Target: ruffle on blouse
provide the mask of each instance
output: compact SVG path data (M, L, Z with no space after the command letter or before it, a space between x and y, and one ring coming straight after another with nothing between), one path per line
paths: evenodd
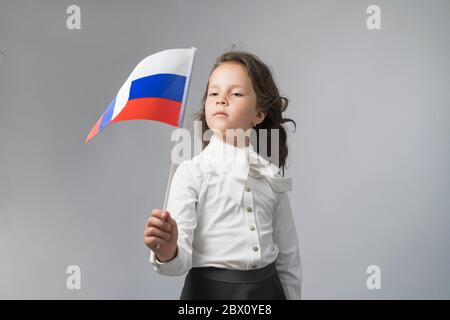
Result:
M292 179L290 178L281 176L280 168L263 157L256 152L251 144L247 147L243 148L238 148L222 141L214 135L212 135L210 142L201 155L204 161L196 162L196 175L204 175L213 174L225 176L225 182L228 196L233 199L236 203L241 204L242 199L249 174L254 177L262 177L266 179L274 192L283 192L292 190Z

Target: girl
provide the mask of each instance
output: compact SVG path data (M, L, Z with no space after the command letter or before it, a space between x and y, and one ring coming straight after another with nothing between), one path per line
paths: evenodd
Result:
M167 211L153 210L144 230L144 242L151 249L150 261L158 273L169 276L178 276L187 273L180 299L300 299L302 272L298 240L287 191L291 190L290 178L284 178L284 167L288 153L286 132L281 123L294 120L281 117L288 104L288 99L280 96L269 69L257 56L239 51L229 51L220 56L210 74L198 119L202 121L203 132L210 128L213 132L210 141L205 144L201 153L179 165L172 178L167 205ZM279 167L262 157L249 142L248 131L255 129L259 141L259 129L279 129ZM283 177L279 174L283 167Z

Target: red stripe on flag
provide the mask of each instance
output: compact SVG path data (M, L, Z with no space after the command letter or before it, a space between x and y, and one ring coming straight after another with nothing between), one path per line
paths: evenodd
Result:
M103 115L102 115L91 130L86 139L85 142L86 143L91 139L97 134L98 134L100 126L101 121L103 117Z
M146 120L153 120L162 122L178 127L178 123L181 104L180 102L162 98L141 98L129 100L122 110L111 122L115 122L129 120L135 120L139 119Z

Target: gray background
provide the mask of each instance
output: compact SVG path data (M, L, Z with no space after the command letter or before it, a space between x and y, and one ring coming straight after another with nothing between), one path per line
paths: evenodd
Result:
M293 190L290 195L300 242L303 265L303 299L382 299L450 298L449 174L450 100L449 1L140 1L1 1L0 7L0 99L0 298L113 299L178 299L184 277L162 277L155 272L148 261L148 251L143 242L144 224L152 208L162 206L169 171L170 137L173 127L154 121L130 121L113 124L87 144L83 144L86 135L136 64L148 55L164 49L196 46L198 50L189 96L186 126L192 128L192 114L198 110L209 71L215 59L233 45L256 54L270 66L282 93L291 99L286 115L297 120L297 131L289 133L290 151L287 174L293 178ZM66 267L72 264L80 265L82 274L82 290L66 290ZM381 30L369 31L366 26L366 7L375 3L381 7ZM68 30L66 9L71 3L81 6L81 30ZM381 290L368 290L366 268L373 263L381 268Z

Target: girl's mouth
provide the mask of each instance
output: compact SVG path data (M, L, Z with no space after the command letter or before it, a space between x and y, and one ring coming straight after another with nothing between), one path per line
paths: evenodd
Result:
M228 114L227 114L223 112L217 112L212 115L214 116L224 116L228 117Z

